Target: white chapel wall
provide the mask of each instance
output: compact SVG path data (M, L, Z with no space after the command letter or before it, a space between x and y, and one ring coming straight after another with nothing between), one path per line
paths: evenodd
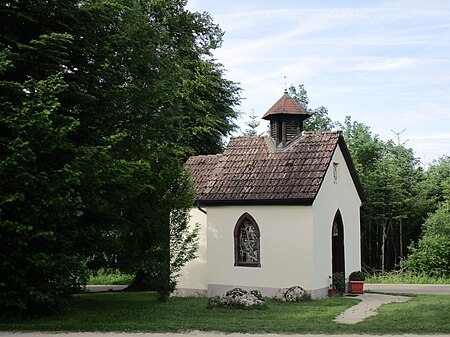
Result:
M322 289L322 293L330 284L329 276L331 276L332 270L331 252L332 246L332 238L331 234L333 221L337 211L340 210L343 222L344 232L345 260L345 267L346 277L353 271L360 270L361 266L360 233L360 208L361 202L342 153L338 145L334 154L321 188L313 204L314 220L314 239L317 243L314 247L314 263L316 267L314 277L314 285L315 289ZM334 182L333 171L333 163L337 163L337 179L336 183Z
M307 289L313 286L313 267L311 253L313 248L312 239L312 206L265 206L259 205L257 206L217 206L208 208L208 273L208 292L210 296L220 295L232 288L238 286L250 289L260 289L265 296L272 296L279 288L300 285ZM260 243L261 267L250 267L234 266L234 229L239 217L247 211L256 221L260 230Z
M206 295L207 291L207 215L196 208L192 208L190 212L191 219L190 220L190 229L193 229L196 223L200 224L199 237L199 248L197 252L198 257L193 260L188 262L181 270L181 275L177 280L177 289L174 294L185 296Z

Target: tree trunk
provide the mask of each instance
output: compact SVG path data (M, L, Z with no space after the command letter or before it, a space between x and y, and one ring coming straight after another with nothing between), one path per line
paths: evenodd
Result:
M160 275L160 279L158 283L158 288L159 300L163 302L167 301L171 291L170 286L170 219L168 214L165 220L166 220L163 226L162 231L163 244L162 259L163 260L162 269Z
M382 234L381 253L381 272L384 273L385 271L385 249L386 237L387 225L387 221L386 219L384 223L383 224L382 230Z
M133 280L130 284L125 290L126 291L146 291L155 290L155 286L148 274L144 271L143 270L139 270L136 274Z
M397 264L398 258L398 252L397 237L395 233L394 227L395 225L393 221L391 221L389 225L389 234L391 238L392 248L392 254L388 254L390 255L390 259L388 265L389 269L391 270L395 269L395 265Z
M400 219L399 228L399 233L400 239L399 237L400 254L400 260L404 259L403 258L403 236L402 223L402 219Z

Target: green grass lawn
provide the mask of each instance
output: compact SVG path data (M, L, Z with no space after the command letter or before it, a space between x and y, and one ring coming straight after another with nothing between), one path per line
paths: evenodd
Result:
M333 323L333 318L350 306L356 304L359 300L340 297L310 301L302 303L283 303L268 299L268 309L262 310L222 309L207 309L207 298L172 298L166 303L157 302L155 293L108 292L76 295L70 308L65 314L15 321L0 319L0 330L91 331L141 331L154 332L187 331L193 330L253 333L301 333L316 334L367 333L375 334L424 333L450 333L450 296L420 295L405 303L388 304L380 308L378 315L356 325L345 325Z

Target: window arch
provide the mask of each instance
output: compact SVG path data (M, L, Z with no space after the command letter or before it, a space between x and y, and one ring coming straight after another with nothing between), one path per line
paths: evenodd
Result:
M234 234L235 267L236 266L260 267L260 230L254 218L249 213L244 213L238 220L235 227Z

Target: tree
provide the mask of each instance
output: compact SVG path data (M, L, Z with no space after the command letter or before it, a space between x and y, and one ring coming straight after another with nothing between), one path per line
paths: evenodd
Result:
M420 205L420 198L416 198L420 193L420 184L424 177L418 161L414 156L412 150L400 145L395 145L392 141L384 142L371 134L370 128L361 123L351 121L350 117L346 117L344 125L344 136L348 145L352 158L368 199L361 212L362 257L364 265L371 270L382 269L394 269L398 264L403 256L403 246L418 236L417 232L425 210Z
M404 260L402 265L410 271L435 276L449 277L450 273L450 215L449 211L450 193L450 161L448 156L443 156L436 161L435 160L425 173L425 178L419 185L420 193L418 196L419 207L429 211L428 216L422 226L422 232L418 241L411 244L408 248L410 255Z
M235 84L223 78L223 71L221 66L206 58L214 47L219 45L222 34L208 16L189 12L184 9L185 1L162 2L148 1L141 19L142 27L136 24L136 18L127 23L136 35L136 45L133 52L148 43L140 40L147 38L154 42L155 27L148 27L147 18L151 16L157 32L166 31L170 38L162 41L157 40L159 46L164 45L165 61L158 70L165 73L160 82L161 73L154 75L154 64L147 66L148 58L138 58L144 64L138 68L135 77L139 80L143 75L143 69L149 71L149 76L154 82L145 86L132 84L133 94L129 96L130 107L128 112L131 118L139 117L132 125L137 128L120 135L117 157L125 155L129 163L140 166L140 161L144 159L144 173L139 177L146 177L147 184L139 178L140 186L148 186L147 189L134 189L140 193L133 192L123 210L121 217L125 224L120 226L120 237L126 242L125 249L117 258L120 267L137 275L131 287L140 288L150 286L154 283L162 298L166 299L170 289L169 274L169 221L177 199L186 200L186 196L180 195L183 189L173 190L172 185L183 172L182 163L188 154L211 153L222 150L222 137L227 135L235 128L233 120L237 115L232 106L238 102L238 89ZM177 193L176 198L168 194L169 190ZM142 35L148 29L152 35ZM141 53L145 55L152 52L152 49ZM161 100L155 103L155 96ZM192 205L192 197L187 204ZM160 62L161 58L156 58L156 62ZM161 92L160 85L165 89Z
M203 60L203 56L198 56L197 60L188 62L189 67L185 70L187 78L184 81L179 93L175 96L179 104L178 110L181 115L177 126L179 130L180 142L189 146L191 154L204 154L219 153L223 151L224 145L223 140L237 129L235 122L240 113L233 108L240 103L240 93L241 89L233 82L225 79L223 66L210 60ZM215 38L221 40L221 34Z
M440 277L450 277L450 216L449 205L448 201L440 204L434 213L430 214L423 225L423 234L417 244L413 244L409 246L410 254L403 264L409 271L419 273Z
M211 51L220 45L222 33L207 14L192 13L184 9L185 1L133 0L75 1L50 0L32 0L27 2L9 1L1 9L1 98L0 137L1 217L2 259L0 275L10 275L1 285L0 307L9 309L31 311L51 310L84 282L86 267L114 264L140 275L156 277L162 298L166 297L169 288L169 238L178 239L181 257L172 253L175 267L193 255L195 233L185 228L187 205L192 205L192 196L182 164L188 155L219 151L223 145L222 138L234 130L235 106L239 101L239 87L224 78L222 66L212 59ZM172 238L168 235L172 216ZM30 287L27 280L37 280Z
M62 68L68 56L66 51L72 40L69 34L50 33L32 40L15 51L11 48L4 48L0 53L0 85L2 93L0 99L0 178L2 182L0 189L0 306L7 312L18 314L25 310L39 312L58 309L66 302L68 293L85 282L86 277L84 259L91 251L83 245L88 228L78 220L83 214L83 204L79 190L81 173L74 160L78 150L70 140L79 126L78 120L72 116L62 113L59 97L67 92L68 86L63 77ZM49 75L41 79L37 76L14 81L8 79L15 66L21 64L40 63L45 65Z
M434 211L440 203L450 200L450 156L442 156L431 164L425 173L425 178L420 185L421 197L423 203L422 207L426 209L429 214Z
M260 125L259 116L256 115L253 109L252 108L252 112L250 116L249 115L249 120L246 124L248 128L241 134L244 136L256 136L260 135L257 130L257 129L259 126Z
M303 84L298 85L298 91L292 84L289 88L289 92L292 98L302 105L311 116L304 121L304 130L307 131L319 130L322 131L328 131L332 130L335 126L335 124L328 115L328 109L323 106L313 109L309 108L309 100L306 89L305 89Z

